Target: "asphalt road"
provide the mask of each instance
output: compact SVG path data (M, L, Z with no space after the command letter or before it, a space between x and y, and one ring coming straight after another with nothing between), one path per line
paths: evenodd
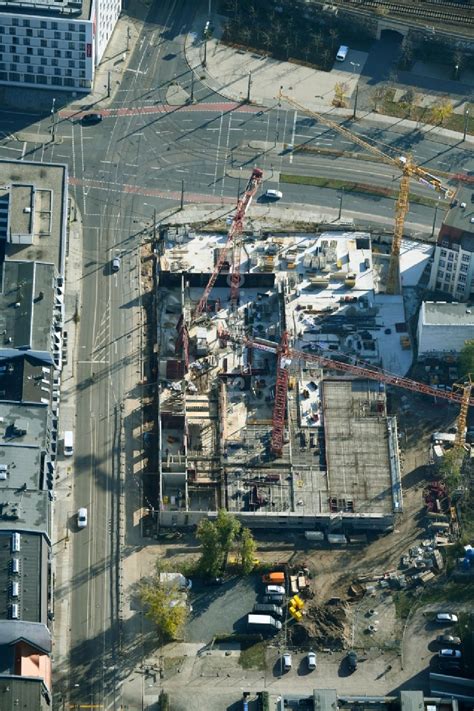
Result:
M359 152L336 133L284 106L262 111L227 103L196 80L194 87L195 106L164 110L169 83L176 80L190 93L192 76L182 54L183 40L194 10L193 0L163 0L152 9L110 111L100 125L85 128L73 115L58 120L55 143L49 142L51 115L5 111L0 112L0 158L68 163L72 191L84 222L83 302L77 372L77 407L75 489L74 507L88 506L90 527L74 537L70 632L71 638L71 701L113 707L118 703L116 669L119 662L119 634L117 615L119 582L116 573L118 518L118 486L120 407L139 368L135 334L139 276L138 261L139 232L152 221L153 211L178 205L183 181L186 201L232 202L237 194L238 177L228 175L241 167L244 181L255 162L271 176L280 171L310 174L346 176L348 180L359 180L385 186L393 180L391 168L364 161L350 161L303 154L282 154L278 144L305 144ZM360 120L353 129L401 153L410 149L417 161L429 168L458 172L473 167L472 154L452 141L401 129L382 130ZM282 206L294 203L339 207L337 191L301 185L285 185ZM365 196L345 195L342 211L392 216L394 201ZM430 227L434 208L412 205L408 220ZM115 254L122 254L122 270L112 276L109 263ZM251 148L253 142L264 143L265 150Z

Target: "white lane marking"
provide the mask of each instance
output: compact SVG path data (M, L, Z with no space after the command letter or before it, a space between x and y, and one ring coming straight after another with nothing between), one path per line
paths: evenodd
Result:
M24 142L22 152L21 159L22 161L25 155L27 144L28 143Z

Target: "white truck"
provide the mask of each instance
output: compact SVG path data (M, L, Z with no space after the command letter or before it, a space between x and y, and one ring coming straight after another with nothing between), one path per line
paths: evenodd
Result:
M274 619L271 615L255 614L249 614L247 619L247 623L248 627L255 630L267 631L276 631L281 630L282 626L281 622Z
M192 581L188 579L180 573L159 573L159 582L161 586L166 587L174 587L180 590L187 591L192 588Z

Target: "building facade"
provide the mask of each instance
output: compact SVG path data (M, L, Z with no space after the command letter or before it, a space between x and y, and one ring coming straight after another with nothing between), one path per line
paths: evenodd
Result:
M9 0L0 0L0 84L73 91L88 92L92 89L96 67L101 59L121 11L121 0L23 0L16 2Z
M450 294L458 301L467 301L474 290L474 220L473 216L471 190L461 189L458 193L458 198L448 212L439 233L434 253L429 285L430 289Z

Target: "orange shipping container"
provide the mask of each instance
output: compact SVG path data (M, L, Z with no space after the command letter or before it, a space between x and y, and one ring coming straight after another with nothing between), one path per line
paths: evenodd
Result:
M280 584L280 585L285 583L285 574L282 572L274 572L267 574L262 577L262 582L266 584Z

